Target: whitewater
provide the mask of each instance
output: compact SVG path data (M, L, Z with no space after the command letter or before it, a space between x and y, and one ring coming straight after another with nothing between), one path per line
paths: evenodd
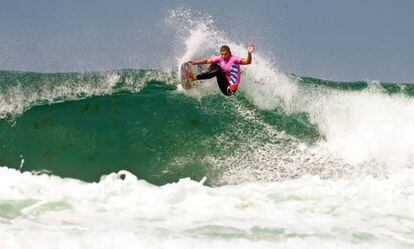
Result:
M219 44L229 44L234 54L245 56L246 46L228 39L209 16L195 16L189 11L177 9L171 10L163 25L177 31L172 44L179 47L174 64L157 69L129 69L82 73L47 73L0 71L0 231L0 248L299 248L412 248L414 244L414 106L414 89L411 84L396 84L371 81L349 82L335 82L283 73L259 50L253 54L253 64L244 67L238 95L230 98L221 95L214 80L206 81L187 91L178 84L176 65L181 62L215 54Z

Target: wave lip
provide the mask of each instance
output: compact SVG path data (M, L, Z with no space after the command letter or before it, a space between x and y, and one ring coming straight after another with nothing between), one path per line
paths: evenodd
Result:
M138 92L145 86L147 82L154 80L165 81L169 81L173 78L172 73L167 71L143 70L136 70L126 69L124 70L114 70L102 72L74 73L44 73L28 72L0 71L0 118L11 117L19 115L34 106L87 98L93 96L109 95L125 91L132 92Z

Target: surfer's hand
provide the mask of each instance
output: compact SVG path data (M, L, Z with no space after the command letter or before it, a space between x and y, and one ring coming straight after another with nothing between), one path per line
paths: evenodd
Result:
M197 64L193 61L189 61L186 63L189 63L193 65L195 65Z
M254 44L250 44L248 47L248 53L251 53L255 50L256 46Z

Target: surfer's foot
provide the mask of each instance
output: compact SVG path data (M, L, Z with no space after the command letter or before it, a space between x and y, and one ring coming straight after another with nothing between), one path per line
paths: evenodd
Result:
M190 81L194 81L198 78L196 78L196 74L190 70L188 70L188 77Z

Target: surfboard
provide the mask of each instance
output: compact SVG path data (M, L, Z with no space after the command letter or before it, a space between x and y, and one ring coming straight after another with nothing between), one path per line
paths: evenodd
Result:
M190 63L185 62L181 64L179 68L180 82L184 89L189 89L193 87L196 81L192 81L190 75L192 72L196 75L207 71L207 64L203 64L193 65Z

